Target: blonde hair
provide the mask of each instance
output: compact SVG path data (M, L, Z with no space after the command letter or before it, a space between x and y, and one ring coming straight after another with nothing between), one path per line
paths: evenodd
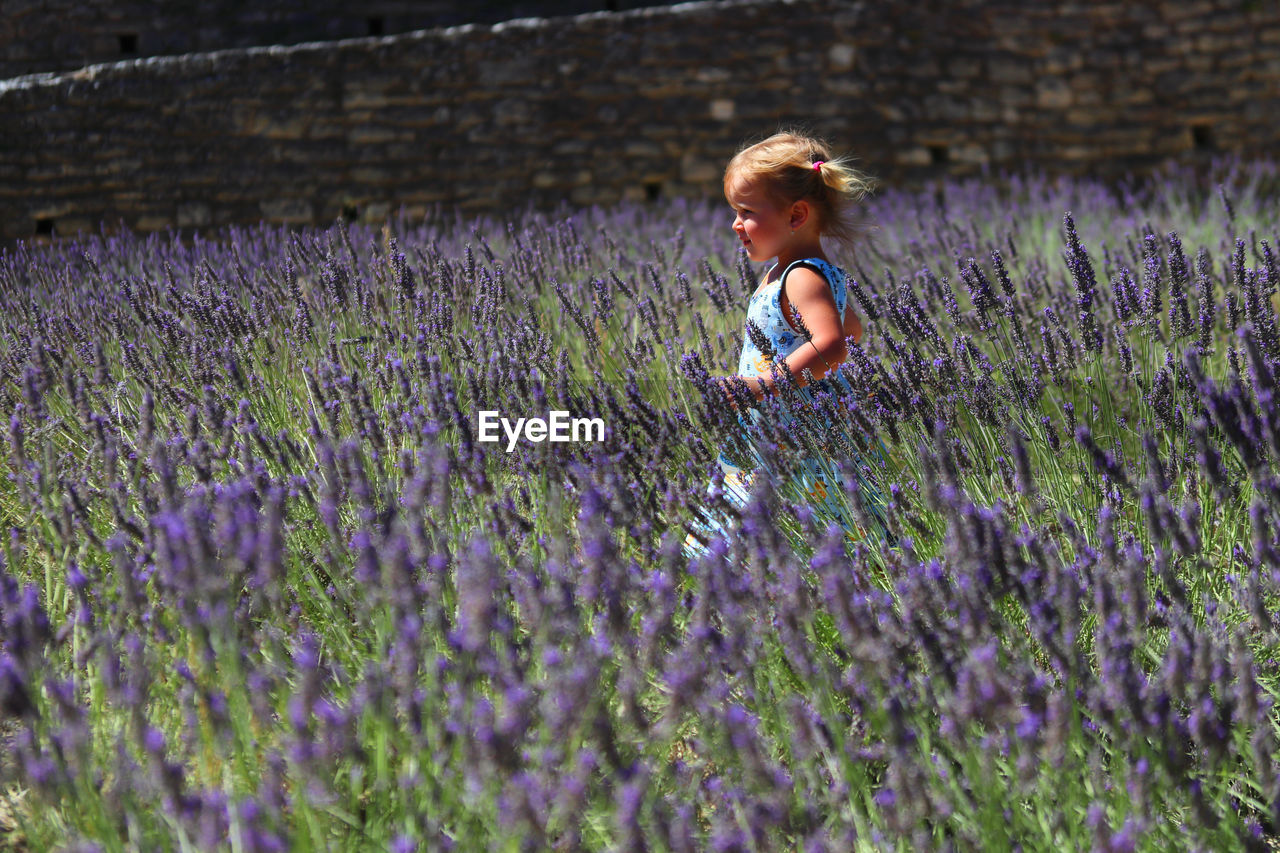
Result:
M749 182L759 181L761 188L769 198L781 207L803 200L810 203L817 215L820 234L850 246L866 229L858 205L874 188L873 179L852 168L847 158L833 157L830 148L824 141L794 132L784 131L742 149L729 161L724 174L724 189L727 197L732 180L739 178Z

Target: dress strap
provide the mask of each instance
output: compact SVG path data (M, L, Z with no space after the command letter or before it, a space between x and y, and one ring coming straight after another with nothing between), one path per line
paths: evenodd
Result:
M808 258L795 261L788 265L778 279L780 294L786 277L796 266L807 266L821 275L828 284L841 321L843 324L848 296L842 271L833 265L819 258Z

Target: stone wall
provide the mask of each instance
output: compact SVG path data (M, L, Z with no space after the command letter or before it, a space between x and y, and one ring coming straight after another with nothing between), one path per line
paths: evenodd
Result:
M890 183L1028 165L1061 171L1114 175L1172 157L1211 152L1268 153L1280 138L1280 5L1236 0L1150 0L1144 3L950 2L733 0L544 20L528 20L280 48L254 48L121 63L0 82L0 236L11 239L122 220L133 228L204 227L250 222L325 223L341 216L377 219L402 206L415 217L442 203L473 211L568 201L585 204L718 192L722 165L740 143L789 124L801 124L859 156L864 169Z
M337 0L196 0L5 0L0 16L0 78L83 67L90 64L221 49L396 34L414 30L471 23L490 23L522 17L573 14L663 4L660 0L380 0L365 0L358 4Z

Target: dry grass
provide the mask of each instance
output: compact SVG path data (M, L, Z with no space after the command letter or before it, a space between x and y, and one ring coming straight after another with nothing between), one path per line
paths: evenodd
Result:
M16 853L29 850L26 840L20 829L17 813L25 807L26 791L15 787L0 791L0 851L12 851Z
M25 851L30 850L21 831L17 815L20 810L24 809L27 792L16 785L10 784L6 787L0 787L0 851ZM13 737L16 727L11 721L0 721L0 780L13 779L15 768L13 764Z

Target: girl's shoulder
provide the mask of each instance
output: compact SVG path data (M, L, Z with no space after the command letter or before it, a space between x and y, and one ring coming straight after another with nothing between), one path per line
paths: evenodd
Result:
M826 283L839 314L843 318L848 300L848 290L847 273L841 268L822 258L813 257L800 259L789 264L779 277L780 284L784 284L788 274L797 267L806 267L819 275ZM779 286L780 302L783 288Z
M846 286L847 272L840 267L822 258L813 257L799 259L789 264L778 277L779 282L784 281L788 274L797 267L809 267L823 277L834 290L842 290Z

